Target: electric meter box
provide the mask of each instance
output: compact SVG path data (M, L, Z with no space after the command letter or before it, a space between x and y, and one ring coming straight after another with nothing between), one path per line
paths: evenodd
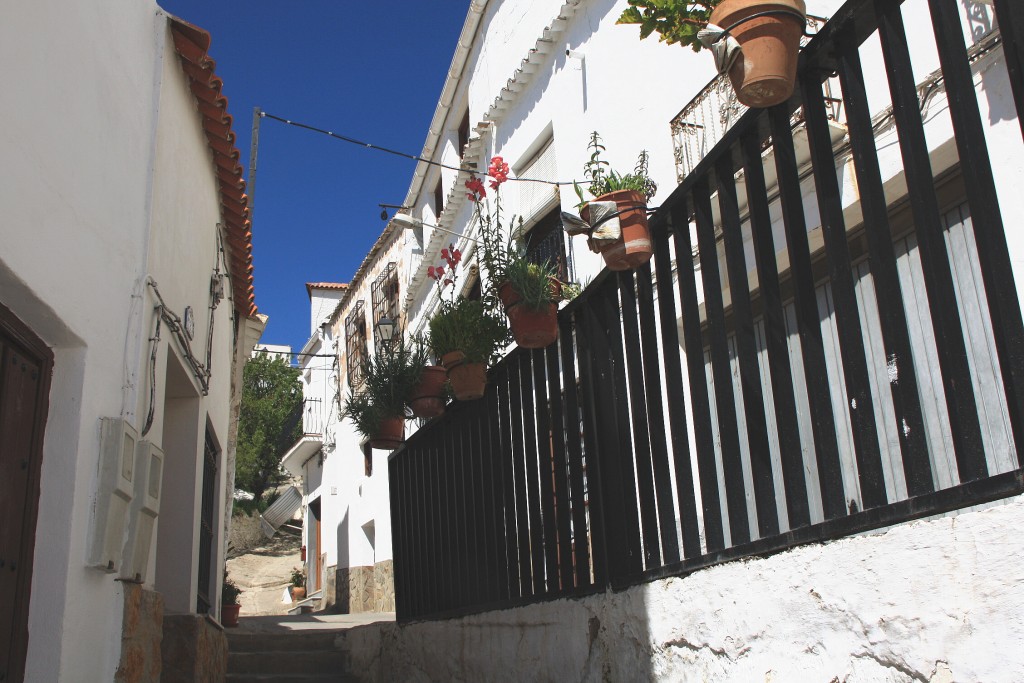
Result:
M138 437L136 430L123 418L101 418L100 453L97 489L93 513L93 523L88 556L88 565L112 573L117 572L121 564L127 515L133 497L135 466L135 454Z
M151 442L144 440L138 442L135 449L135 480L133 496L128 512L128 527L123 553L121 576L127 579L143 582L147 580L150 552L160 505L164 455L161 449Z

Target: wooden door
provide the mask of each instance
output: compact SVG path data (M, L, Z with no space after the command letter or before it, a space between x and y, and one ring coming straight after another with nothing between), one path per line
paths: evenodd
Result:
M4 307L0 304L0 521L0 659L0 679L6 683L22 681L28 640L27 628L39 486L43 433L46 419L50 378L53 356L49 349Z

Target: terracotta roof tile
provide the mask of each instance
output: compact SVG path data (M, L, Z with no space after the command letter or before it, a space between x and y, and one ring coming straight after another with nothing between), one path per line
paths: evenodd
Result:
M346 283L318 282L307 282L306 285L307 293L311 298L313 289L338 290L346 290L350 286Z
M196 98L197 108L203 118L202 124L215 162L215 170L218 180L223 223L226 230L233 299L236 311L245 316L257 314L254 292L252 256L252 237L247 196L245 192L244 170L238 162L239 152L234 146L236 136L231 129L232 118L227 112L227 100L222 93L223 81L214 74L216 63L207 53L211 41L209 33L176 17L170 16L170 24L174 43L181 60L183 71L189 78L191 90Z

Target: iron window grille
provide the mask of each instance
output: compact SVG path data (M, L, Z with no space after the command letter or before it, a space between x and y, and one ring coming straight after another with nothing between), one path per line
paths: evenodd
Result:
M364 306L364 300L359 300L355 305L352 311L346 318L345 323L346 345L346 365L349 387L356 388L362 380L362 363L368 356L367 330Z
M394 321L397 327L392 340L400 339L400 327L399 284L397 262L389 262L382 272L372 283L371 288L372 322L374 330L375 349L380 350L385 342L381 338L377 325L382 318L386 317Z

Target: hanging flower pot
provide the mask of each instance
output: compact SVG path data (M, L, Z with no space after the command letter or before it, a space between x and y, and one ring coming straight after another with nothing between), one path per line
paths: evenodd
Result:
M522 348L533 349L546 348L558 338L557 306L554 302L547 304L541 311L526 306L511 284L506 282L499 287L499 297L502 301L509 324L516 342ZM560 283L554 280L557 285L560 293ZM555 289L554 285L549 285L551 290Z
M486 364L477 362L466 362L465 354L460 351L456 351L444 355L441 360L448 373L448 377L453 393L458 400L467 401L482 398L485 392L487 380L486 373Z
M424 367L419 383L414 390L409 404L413 414L418 417L427 419L439 416L444 413L445 407L443 395L445 382L447 381L447 373L445 367L432 365Z
M393 450L404 443L404 431L405 421L403 416L396 417L386 417L381 419L378 430L375 435L369 442L372 448L387 450Z
M799 44L806 25L806 8L804 0L722 0L710 15L710 23L725 29L740 45L741 53L728 72L739 102L749 107L760 108L773 106L786 101L792 95L796 78Z
M631 270L649 261L654 254L646 211L646 200L643 194L634 190L617 190L597 197L594 202L615 202L618 213L618 219L621 230L621 237L610 244L597 246L608 268L615 271ZM581 210L581 217L590 224L591 221L589 206L584 205Z

